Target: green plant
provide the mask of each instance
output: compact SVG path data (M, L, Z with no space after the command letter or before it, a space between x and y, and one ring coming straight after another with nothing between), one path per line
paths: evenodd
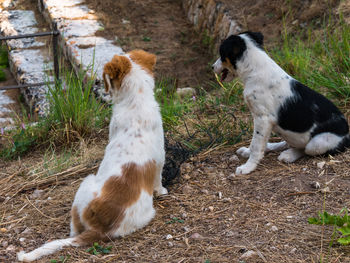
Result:
M308 223L310 224L321 225L332 225L333 227L333 232L332 239L330 245L331 247L334 239L337 238L337 242L342 245L350 245L350 218L348 214L348 208L343 208L338 215L332 214L327 213L329 212L324 211L323 213L319 212L317 217L312 217L308 219ZM338 234L335 230L339 231Z
M105 254L107 254L111 252L112 246L105 247L100 245L96 242L95 242L92 247L89 248L85 251L87 252L94 255Z
M176 218L178 217L173 217L171 220L166 222L166 224L180 223L184 223L184 220L182 219Z
M69 260L71 256L69 255L65 256L60 256L58 260L54 259L50 260L50 263L65 263Z
M319 90L321 87L326 89L329 94L344 100L345 104L350 97L350 26L344 21L341 15L337 21L331 17L324 21L323 27L321 33L316 34L311 26L307 31L293 37L286 32L283 36L283 43L281 48L275 48L271 53L272 56L286 71L297 79L314 89Z

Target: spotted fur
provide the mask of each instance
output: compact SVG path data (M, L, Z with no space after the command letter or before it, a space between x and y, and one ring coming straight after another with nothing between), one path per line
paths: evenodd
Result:
M263 49L263 34L254 32L245 32L238 35L233 35L224 40L220 47L220 57L213 65L213 70L218 74L222 74L222 81L230 81L237 75L244 83L244 98L250 110L254 120L254 134L249 148L243 146L236 152L242 156L248 158L247 162L236 169L236 174L247 174L255 170L266 151L285 150L279 155L278 160L286 162L293 162L306 154L311 156L327 154L333 154L344 151L350 146L349 126L344 116L334 104L325 97L304 85L290 76L271 59ZM278 133L285 141L278 143L267 143L272 131Z

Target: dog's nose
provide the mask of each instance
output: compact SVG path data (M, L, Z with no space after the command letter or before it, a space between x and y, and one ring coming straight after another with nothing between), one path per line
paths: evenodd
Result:
M214 65L211 66L212 70L214 70Z

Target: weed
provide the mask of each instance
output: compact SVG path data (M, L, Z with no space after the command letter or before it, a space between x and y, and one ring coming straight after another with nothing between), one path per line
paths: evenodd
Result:
M144 42L150 42L151 41L151 37L144 36L142 39Z
M331 18L324 22L322 33L318 35L311 31L311 28L307 31L297 36L293 37L285 33L283 37L283 44L281 49L277 48L272 51L272 57L290 74L307 85L317 90L321 87L326 88L329 94L345 100L345 104L350 97L350 27L343 19L340 14L338 23L334 22Z
M111 252L112 246L105 247L100 245L96 242L95 242L92 247L89 248L85 251L87 252L94 255L105 254L107 254Z
M321 225L332 225L333 227L333 232L332 239L330 243L330 246L334 245L333 244L334 239L337 238L337 242L342 245L350 245L350 218L348 214L348 208L343 208L338 215L332 214L330 214L326 211L322 212L324 213L319 212L318 214L318 218L312 217L308 219L308 223L310 224ZM339 231L338 234L335 230Z
M184 220L182 219L176 218L178 217L173 217L171 220L166 222L166 224L180 223L184 223Z
M60 256L58 260L54 259L50 260L50 263L65 263L69 260L71 256L69 255L65 256Z

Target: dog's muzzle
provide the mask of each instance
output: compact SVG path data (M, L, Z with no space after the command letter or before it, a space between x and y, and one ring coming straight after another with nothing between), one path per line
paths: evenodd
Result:
M229 76L229 70L225 67L223 65L221 58L218 58L217 60L212 66L213 71L218 75L220 75L220 81L223 81L228 82L232 80L234 76Z

